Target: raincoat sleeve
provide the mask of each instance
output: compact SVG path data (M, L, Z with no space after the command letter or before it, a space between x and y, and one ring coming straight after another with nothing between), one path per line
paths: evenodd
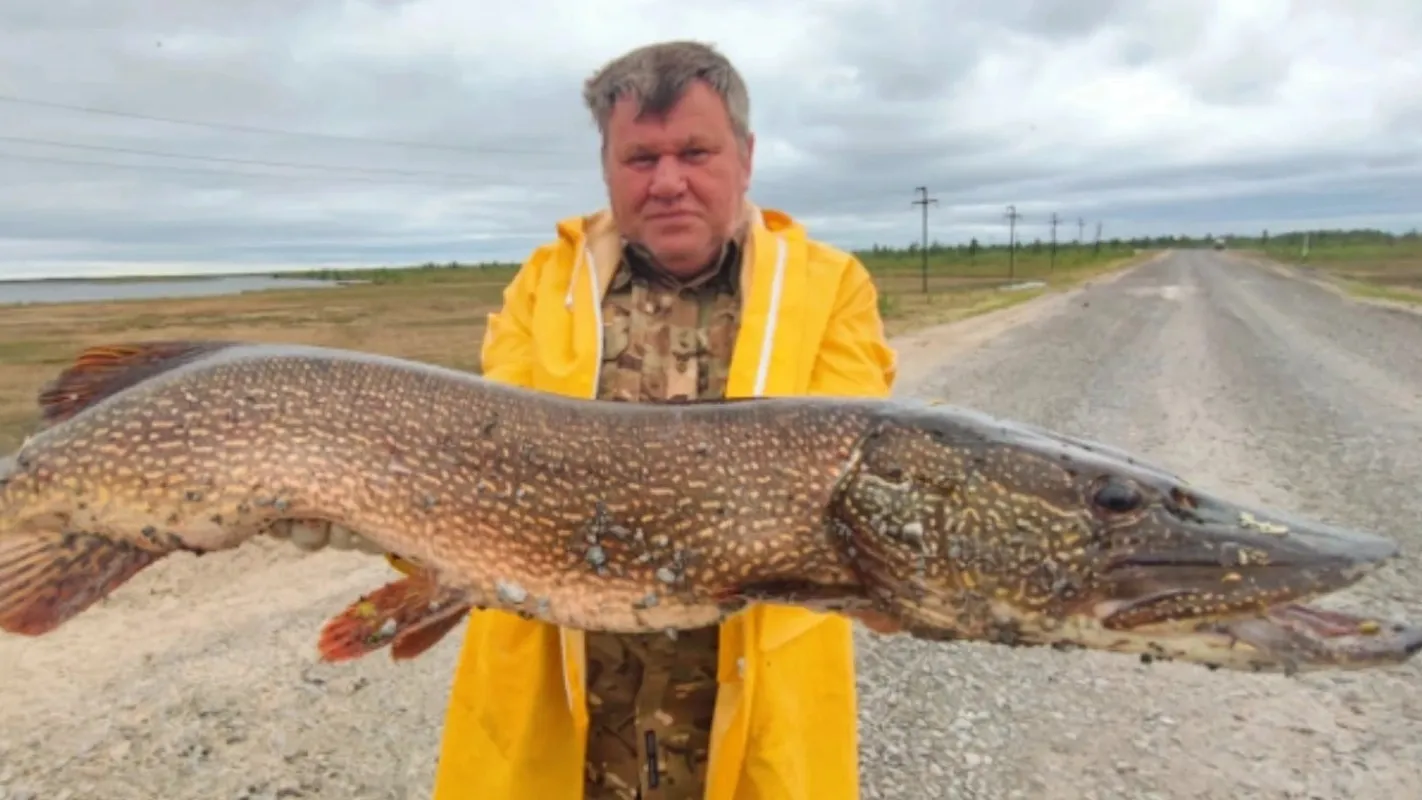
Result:
M536 289L542 277L542 268L549 256L547 249L543 248L535 252L520 268L503 292L503 304L500 309L489 313L481 351L481 371L483 376L492 381L520 386L530 386L533 382L533 371L535 358L532 325L534 300L537 294Z
M809 394L882 397L889 395L897 375L897 355L888 343L878 306L879 295L868 271L858 259L850 257L850 264L843 272L825 333L815 358L809 383Z

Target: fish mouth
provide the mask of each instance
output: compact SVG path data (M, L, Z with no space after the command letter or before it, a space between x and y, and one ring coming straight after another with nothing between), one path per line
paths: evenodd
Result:
M1167 621L1121 630L1097 618L1089 631L1076 631L1070 644L1096 649L1139 654L1144 661L1184 661L1217 668L1258 672L1279 672L1287 675L1318 670L1357 670L1404 664L1422 650L1422 625L1409 625L1291 602L1226 617ZM1108 621L1114 610L1108 602L1100 612Z
M1124 547L1108 556L1103 577L1108 598L1095 603L1089 615L1105 637L1123 637L1139 654L1253 671L1294 672L1317 669L1363 669L1405 662L1422 650L1422 626L1386 622L1375 618L1319 608L1305 603L1348 587L1396 556L1399 545L1387 538L1277 513L1244 509L1205 496L1193 498L1191 507L1163 509L1149 548Z

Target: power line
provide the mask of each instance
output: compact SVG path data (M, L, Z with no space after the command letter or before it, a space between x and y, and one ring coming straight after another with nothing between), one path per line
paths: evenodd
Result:
M0 102L72 111L82 113L159 122L184 126L262 134L422 149L477 153L543 154L582 152L573 151L532 150L524 148L492 147L447 144L360 136L345 134L322 133L227 123L186 119L104 108L39 100L4 94L0 94Z
M1015 277L1015 253L1016 249L1015 238L1015 229L1017 221L1020 217L1014 205L1008 205L1006 216L1009 221L1009 277Z
M472 181L485 188L491 185L517 185L511 182L471 173L360 167L174 153L154 150L82 143L64 142L0 134L0 141L33 145L252 166L322 171L321 179L326 179L383 185L430 186L428 181L405 181L364 177L370 175L385 175L435 178L456 184ZM208 169L161 164L139 164L72 159L0 151L0 158L13 161L87 168L91 167L180 174L248 178L309 180L313 176L275 173ZM928 293L927 268L928 241L927 232L927 208L929 204L938 205L938 198L928 196L926 187L917 187L920 198L910 203L922 207L921 269L923 293ZM1010 225L1009 250L1009 275L1015 276L1015 225L1020 216L1014 206L1007 206ZM535 184L543 189L553 184L580 185L579 181L540 181ZM1055 229L1058 219L1053 213L1053 269L1055 254ZM1099 250L1100 225L1098 224L1098 246ZM1079 229L1085 223L1078 219ZM9 99L0 94L0 101Z
M177 166L165 164L131 164L48 157L0 152L0 159L28 162L84 167L116 168L143 171L157 171L184 174L210 175L245 178L275 178L309 182L313 176L308 175L265 173ZM431 181L384 179L355 175L332 174L320 176L322 180L350 181L389 185L429 186ZM499 182L489 179L482 179L475 186L482 187L497 185L516 185L509 182ZM542 182L536 185L545 188L548 183ZM464 179L455 183L465 183Z
M319 186L321 181L336 181L395 186L430 187L438 182L430 180L407 180L336 173L317 175L229 170L167 164L144 164L74 159L0 151L0 160L81 168L86 172L95 167L144 172L241 178L278 179L309 186ZM451 189L513 188L534 191L563 187L576 188L596 187L596 178L587 181L572 179L556 180L532 179L526 174L511 175L504 178L457 177L447 182ZM878 194L862 196L878 199Z
M0 141L4 141L52 147L131 154L157 157L228 163L245 165L332 171L336 172L438 177L442 178L460 177L486 181L488 177L467 173L450 172L427 170L410 170L383 168L354 167L335 165L322 165L292 162L234 158L230 157L186 154L114 146L65 142L4 135L0 135Z
M428 180L403 180L396 178L385 179L367 176L335 173L316 176L300 174L228 170L166 164L143 164L73 159L0 151L0 160L83 168L109 168L132 171L242 178L277 179L318 187L321 181L345 181L378 185L430 187L438 182ZM512 172L504 178L459 177L449 182L452 189L511 188L534 191L563 187L574 188L597 187L596 177L587 180L567 179L552 181ZM862 196L878 201L882 197L876 193Z
M920 195L920 199L912 201L912 205L918 205L922 207L922 230L921 261L922 290L924 294L928 294L928 273L927 269L928 249L927 221L928 217L928 207L930 203L936 205L938 202L937 198L929 198L926 187L920 186L916 190Z

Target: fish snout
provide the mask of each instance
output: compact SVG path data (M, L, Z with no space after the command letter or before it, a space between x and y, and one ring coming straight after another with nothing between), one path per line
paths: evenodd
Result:
M1097 614L1109 628L1126 628L1175 619L1226 617L1240 612L1259 610L1331 593L1354 583L1399 553L1396 542L1378 535L1264 509L1244 507L1209 496L1194 495L1188 508L1164 505L1133 524L1111 532L1103 553L1101 576L1109 598L1097 606Z

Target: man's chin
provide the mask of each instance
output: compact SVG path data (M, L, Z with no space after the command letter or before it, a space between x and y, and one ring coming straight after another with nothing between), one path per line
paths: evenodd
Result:
M686 248L693 239L705 239L707 231L704 221L694 214L684 213L682 214L654 217L647 220L644 227L644 232L649 240L655 241L665 249Z
M720 249L708 246L708 238L703 227L695 224L689 224L682 227L659 229L644 238L643 244L661 266L676 273L689 272L693 273L708 267Z

